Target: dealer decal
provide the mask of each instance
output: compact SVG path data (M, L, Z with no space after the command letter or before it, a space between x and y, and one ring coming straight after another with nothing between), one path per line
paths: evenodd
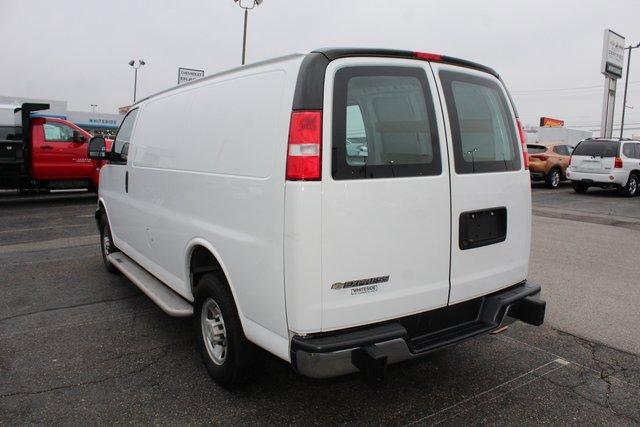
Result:
M343 282L339 282L332 284L331 289L336 290L366 286L371 285L375 285L388 282L390 276L382 276L370 278L356 280ZM376 289L371 291L372 292L378 289L376 285Z
M374 292L378 292L378 285L366 285L368 286L364 286L356 288L352 288L351 291L351 295L356 295Z

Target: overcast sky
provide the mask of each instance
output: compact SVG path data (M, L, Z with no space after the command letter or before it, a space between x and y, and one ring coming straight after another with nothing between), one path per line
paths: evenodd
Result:
M535 125L541 115L564 119L570 125L598 128L599 124L603 89L603 77L600 73L603 30L608 27L625 36L628 44L640 42L640 0L423 0L264 0L263 4L249 13L248 63L290 53L308 51L318 47L345 46L383 47L436 52L476 61L493 67L501 74L512 93L525 124ZM90 104L99 104L98 111L111 113L132 101L133 71L127 64L129 60L141 58L148 63L139 73L138 95L144 96L176 84L178 66L202 69L208 74L238 65L241 58L242 12L232 0L0 0L0 38L3 42L0 70L0 95L67 100L70 109L90 111ZM638 48L632 60L628 101L636 109L628 109L627 122L640 134L640 52ZM620 120L623 80L618 85L617 124Z

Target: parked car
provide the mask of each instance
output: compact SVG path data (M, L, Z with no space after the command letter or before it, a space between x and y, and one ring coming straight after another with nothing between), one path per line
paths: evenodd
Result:
M589 187L616 188L623 195L630 197L637 195L640 181L640 141L632 140L624 140L602 139L598 138L581 141L576 147L571 157L571 162L566 175L572 180L574 190L579 193L585 193Z
M537 144L527 144L527 149L530 161L529 166L532 181L544 181L546 186L553 189L558 188L561 182L566 179L566 170L569 164L570 156L573 149L572 145L562 144L551 144L547 145Z
M103 163L101 160L92 160L87 157L87 143L92 135L69 121L53 117L37 117L32 113L49 109L49 104L24 103L19 108L11 108L1 117L5 118L13 116L10 124L4 120L0 125L0 189L16 189L23 191L78 188L86 188L96 192L99 184L99 170ZM112 141L106 140L108 147Z
M522 127L504 85L494 70L471 62L440 55L377 49L328 49L288 56L226 71L158 93L133 105L118 131L112 150L105 153L104 140L95 137L89 144L90 157L110 161L102 170L97 217L105 268L122 272L171 316L193 316L197 343L208 371L217 382L226 386L245 381L253 368L257 346L290 363L301 374L320 378L361 371L378 376L387 364L418 357L440 348L492 330L516 319L539 326L544 320L545 303L539 299L540 286L527 282L531 232L531 194Z

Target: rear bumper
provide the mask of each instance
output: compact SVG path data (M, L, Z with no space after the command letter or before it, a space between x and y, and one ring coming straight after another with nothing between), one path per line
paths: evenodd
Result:
M306 376L317 378L325 378L383 367L387 364L417 358L443 347L489 332L505 324L518 320L537 326L543 324L545 312L545 302L539 299L540 286L524 282L510 288L470 301L376 325L304 337L294 336L291 342L291 359L297 371Z
M541 163L535 162L531 162L529 166L529 170L530 174L532 180L541 180L545 179L546 175L545 165Z
M584 183L588 185L599 186L615 185L620 186L626 185L628 178L628 172L622 171L610 171L606 173L577 172L572 170L568 170L567 176L571 181Z

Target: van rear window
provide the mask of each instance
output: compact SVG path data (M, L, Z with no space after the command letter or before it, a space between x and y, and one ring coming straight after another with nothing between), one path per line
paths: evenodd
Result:
M513 118L503 91L495 81L458 72L442 71L439 74L443 86L451 127L456 173L461 174L520 170L521 165L518 139Z
M619 155L619 151L620 143L616 141L586 140L579 143L574 150L572 154L576 156L584 156L607 157L615 157Z
M332 156L332 175L334 179L351 179L439 175L442 169L438 135L434 106L425 73L421 68L372 66L359 66L340 69L335 74L333 109Z

